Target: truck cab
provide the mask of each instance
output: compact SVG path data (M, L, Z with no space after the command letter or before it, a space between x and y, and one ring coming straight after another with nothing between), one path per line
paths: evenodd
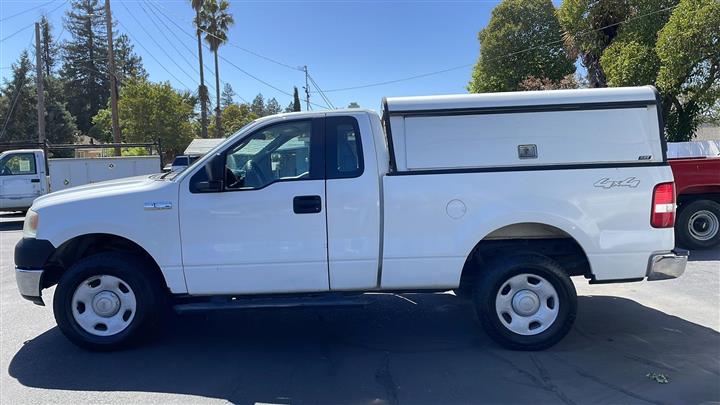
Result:
M43 150L23 149L3 152L0 156L0 211L26 211L35 199L47 192L46 169Z

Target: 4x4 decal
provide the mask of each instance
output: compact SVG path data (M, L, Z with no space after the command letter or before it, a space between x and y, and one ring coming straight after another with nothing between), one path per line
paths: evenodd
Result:
M611 180L608 178L603 178L594 183L594 187L609 189L615 187L624 187L637 188L641 181L634 177L630 177L623 180Z

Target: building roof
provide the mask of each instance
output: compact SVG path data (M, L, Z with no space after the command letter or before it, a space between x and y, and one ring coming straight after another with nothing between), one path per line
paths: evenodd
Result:
M222 142L225 141L225 138L211 138L207 139L193 139L184 152L185 155L194 156L200 156L205 154Z

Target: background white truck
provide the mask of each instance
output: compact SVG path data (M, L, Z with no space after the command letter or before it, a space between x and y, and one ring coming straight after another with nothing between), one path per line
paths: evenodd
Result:
M26 211L36 198L47 193L81 185L120 178L157 173L161 171L160 155L113 157L57 158L46 158L45 149L15 149L0 153L0 211ZM66 150L73 148L82 148L82 146L75 145L62 148ZM109 147L106 145L92 145L95 149Z
M115 349L137 340L160 317L168 303L180 312L226 308L363 303L365 292L438 292L454 289L458 296L471 298L487 334L509 348L531 350L549 347L568 333L576 314L576 294L570 276L585 276L592 284L674 278L684 272L688 251L674 250L675 195L672 172L666 160L660 104L653 87L419 97L387 98L383 104L383 118L368 110L291 113L262 118L251 123L182 172L79 187L38 198L26 217L23 238L15 249L16 277L21 295L42 304L41 290L57 284L53 305L58 327L76 344L93 349Z

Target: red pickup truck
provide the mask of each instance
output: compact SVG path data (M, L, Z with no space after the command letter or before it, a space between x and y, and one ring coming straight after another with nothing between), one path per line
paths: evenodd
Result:
M678 204L677 219L675 225L676 240L678 245L692 249L706 249L720 245L720 157L700 157L698 158L681 158L669 160L674 176Z

